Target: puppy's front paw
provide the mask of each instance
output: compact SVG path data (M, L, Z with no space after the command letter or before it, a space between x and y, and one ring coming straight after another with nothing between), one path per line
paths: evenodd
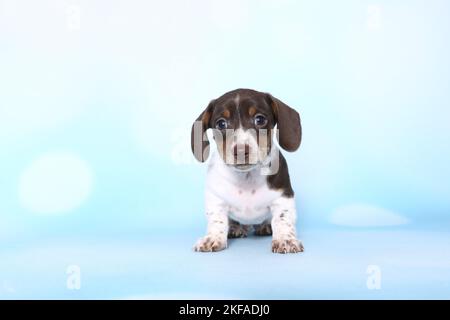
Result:
M194 250L198 252L214 252L222 250L226 248L227 246L227 240L222 237L213 235L208 235L198 240L196 244L194 246Z
M272 252L275 253L294 253L303 252L304 248L301 242L295 238L290 238L286 239L276 239L272 240Z

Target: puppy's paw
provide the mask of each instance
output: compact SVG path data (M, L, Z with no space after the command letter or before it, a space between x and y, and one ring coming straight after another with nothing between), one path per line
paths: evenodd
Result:
M210 235L206 235L206 236L198 240L196 244L194 246L194 250L198 252L214 252L222 250L226 248L227 246L227 240L220 236Z
M272 235L272 228L270 223L262 223L264 224L254 225L254 227L255 235L260 236L267 236Z
M228 238L243 238L247 237L249 227L245 225L242 225L238 223L233 223L235 224L230 224L228 234Z
M289 238L285 239L276 239L272 240L272 252L275 253L294 253L303 252L304 248L301 242L295 238Z

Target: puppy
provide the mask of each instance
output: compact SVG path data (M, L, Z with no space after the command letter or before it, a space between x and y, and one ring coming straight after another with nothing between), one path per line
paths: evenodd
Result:
M246 237L252 228L257 236L272 235L272 253L295 253L303 251L303 245L296 237L296 210L293 190L290 181L287 164L278 147L272 143L275 130L280 147L287 151L296 151L300 145L302 132L299 113L269 94L247 89L238 89L227 93L212 101L194 122L191 133L191 145L193 153L197 160L203 162L208 158L210 146L206 131L212 129L218 152L212 154L208 169L205 194L205 208L208 225L206 236L198 240L194 247L195 251L208 252L224 250L227 246L227 238Z

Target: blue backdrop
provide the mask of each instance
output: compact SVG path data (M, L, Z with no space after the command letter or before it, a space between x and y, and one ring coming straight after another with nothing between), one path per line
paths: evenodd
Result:
M0 298L236 297L243 298L449 297L450 167L450 92L450 4L446 1L351 1L238 0L218 1L52 1L0 0ZM270 239L249 239L233 242L228 251L210 256L192 253L191 246L204 231L203 196L206 165L196 163L190 151L190 126L211 99L240 86L269 92L300 112L304 134L301 149L287 157L299 212L299 229L307 250L301 255L282 258L269 254ZM374 291L366 287L367 265L379 265L385 285ZM81 266L82 288L76 291L66 287L68 265ZM256 272L265 281L263 290L248 279ZM273 274L279 268L286 271L286 279L281 281ZM243 283L237 290L227 280Z

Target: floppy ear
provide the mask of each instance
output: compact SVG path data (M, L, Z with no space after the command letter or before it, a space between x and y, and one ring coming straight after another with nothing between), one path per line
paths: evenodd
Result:
M268 94L271 104L278 126L277 138L280 146L287 151L291 152L296 150L300 147L302 132L301 123L299 113L278 99Z
M210 128L209 123L214 103L214 100L209 103L207 107L199 116L194 122L191 131L191 148L193 153L195 157L198 161L203 162L208 158L209 152L209 141L206 132L207 129Z

